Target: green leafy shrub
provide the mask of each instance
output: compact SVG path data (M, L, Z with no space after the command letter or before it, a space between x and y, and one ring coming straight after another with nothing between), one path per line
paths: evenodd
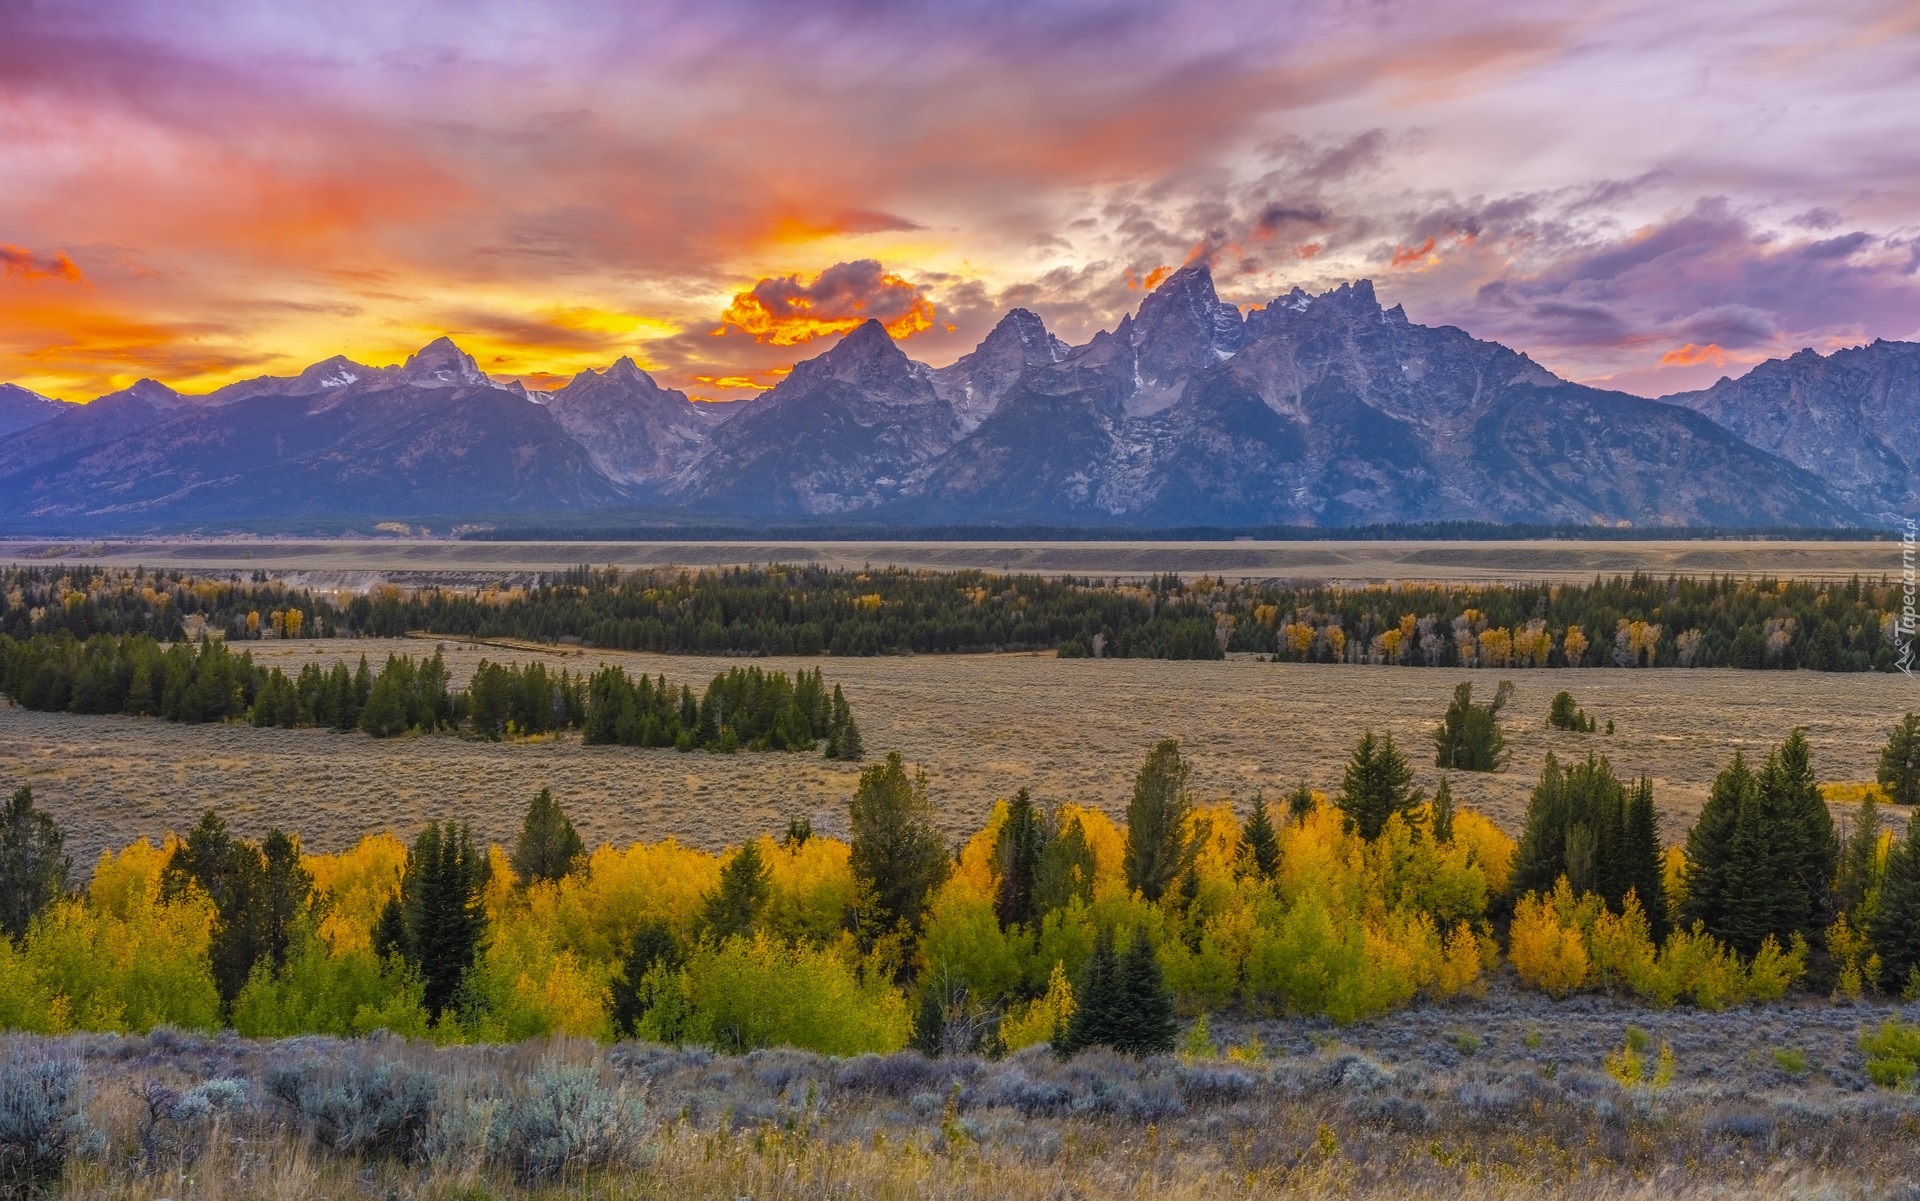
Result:
M1878 1031L1861 1034L1858 1045L1866 1058L1866 1070L1869 1077L1876 1085L1891 1088L1913 1088L1920 1065L1920 1025L1889 1018L1882 1023Z

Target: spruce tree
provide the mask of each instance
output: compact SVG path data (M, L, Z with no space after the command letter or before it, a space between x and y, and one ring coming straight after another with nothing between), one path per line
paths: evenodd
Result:
M1511 682L1501 681L1492 702L1478 705L1472 702L1472 682L1462 682L1457 686L1452 700L1433 736L1436 749L1436 765L1443 768L1486 772L1502 770L1509 756L1498 716L1509 702L1514 690Z
M940 1058L944 1049L946 1020L946 1004L930 981L923 990L912 1026L911 1047L929 1059Z
M405 936L399 948L424 985L423 1007L436 1022L455 1005L466 976L478 956L484 935L485 914L479 899L486 869L467 827L451 822L445 824L430 822L410 850L402 881L399 907Z
M1358 742L1345 767L1342 788L1336 802L1351 826L1367 841L1377 840L1391 816L1398 814L1411 823L1422 798L1412 787L1412 770L1406 759L1395 747L1390 733L1378 737L1369 728Z
M1028 790L1022 787L1011 801L996 843L995 855L999 876L995 902L997 918L1003 931L1018 926L1034 927L1038 920L1036 896L1042 860L1046 848L1045 825L1034 805Z
M232 837L217 812L210 808L172 855L162 873L162 897L171 900L186 894L190 886L198 888L212 904L214 915L208 952L210 969L224 1015L230 1014L232 1005L249 978L260 950L254 913L264 874L264 865L257 847Z
M1193 805L1187 788L1190 770L1181 757L1176 739L1164 739L1151 750L1136 776L1134 791L1128 810L1123 863L1129 888L1139 891L1148 904L1157 902L1189 864L1195 849L1186 826Z
M561 879L584 859L585 851L584 843L561 806L554 800L549 789L543 787L528 807L511 858L511 863L517 877L524 884Z
M312 896L313 877L302 863L298 839L276 828L269 830L261 845L261 876L251 917L256 930L255 938L257 955L264 957L276 974L285 967L295 924L308 907Z
M1443 776L1436 789L1431 808L1431 836L1436 843L1446 844L1452 842L1455 811L1449 780Z
M1055 1047L1062 1055L1070 1055L1090 1046L1112 1046L1127 1034L1121 1017L1128 1006L1128 999L1110 931L1097 934L1093 951L1074 988L1075 1007L1068 1024L1064 1042Z
M1880 755L1877 777L1891 804L1906 806L1920 805L1920 716L1909 711L1891 733Z
M655 917L641 923L631 938L622 960L621 972L611 983L611 1016L616 1033L624 1037L633 1037L649 1006L645 977L658 965L669 970L679 967L682 957L681 949L669 923Z
M1738 751L1731 764L1715 778L1708 799L1685 842L1687 893L1680 913L1683 926L1701 921L1710 932L1725 930L1727 914L1727 880L1736 830L1743 810L1757 805L1758 783Z
M1840 846L1833 819L1818 786L1805 729L1795 728L1777 750L1773 807L1789 837L1785 858L1789 882L1798 894L1785 904L1786 915L1792 919L1792 929L1812 937L1830 923L1832 915L1830 890L1837 871ZM1784 946L1788 936L1782 933L1781 941Z
M1117 1016L1119 1029L1112 1044L1116 1050L1133 1055L1146 1055L1173 1051L1179 1029L1172 992L1167 986L1156 956L1143 930L1136 930L1126 954L1118 966L1124 1006Z
M1909 825L1907 836L1895 844L1888 858L1879 896L1878 909L1870 928L1870 942L1882 961L1882 984L1887 992L1898 995L1905 991L1910 976L1920 965L1920 819Z
M1272 879L1278 870L1280 862L1280 846L1263 798L1257 795L1253 802L1252 809L1242 831L1241 872L1263 881Z
M1844 844L1835 883L1835 904L1839 913L1846 915L1857 928L1865 927L1864 913L1870 893L1876 886L1876 857L1881 823L1877 803L1870 791L1863 801L1853 826Z
M1287 817L1290 822L1297 823L1309 816L1314 806L1314 798L1311 786L1303 781L1287 795Z
M744 842L723 867L717 889L704 900L703 925L716 940L752 934L756 923L771 894L770 873L760 852L757 839Z
M872 899L876 928L868 932L876 936L898 930L917 931L932 893L946 880L951 865L942 835L934 824L923 771L910 779L896 751L862 773L851 804L851 867L857 884Z
M1047 913L1067 906L1076 901L1091 903L1095 863L1091 848L1080 820L1076 816L1045 840L1036 882L1035 914L1042 917Z
M49 814L35 808L30 785L16 788L0 819L0 927L16 944L23 940L34 918L51 902L64 894L71 868L69 859L63 852L63 834Z
M1667 923L1667 911L1658 813L1654 803L1652 780L1642 775L1628 797L1621 851L1623 863L1615 874L1623 899L1626 892L1633 892L1657 940L1665 937Z

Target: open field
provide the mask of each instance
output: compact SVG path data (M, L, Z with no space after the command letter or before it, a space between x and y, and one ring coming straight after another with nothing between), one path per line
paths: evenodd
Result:
M1397 581L1509 582L1571 580L1642 571L1688 575L1726 574L1804 578L1897 575L1900 569L1899 543L1848 541L1687 541L1023 542L470 542L445 540L261 539L204 540L0 541L0 562L79 562L205 570L267 571L321 586L361 585L383 579L399 582L457 582L563 569L584 563L633 567L802 563L853 569L871 564L947 570L970 568L1050 574L1138 576L1156 573L1219 574L1235 579L1284 579L1355 583Z
M1870 780L1887 729L1920 699L1913 681L1898 674L1589 669L1481 672L1225 661L1064 660L1038 655L756 660L769 668L817 667L846 690L873 758L895 749L925 770L940 818L956 834L976 828L995 800L1025 784L1045 801L1076 800L1121 814L1146 747L1165 735L1181 739L1202 798L1275 796L1303 779L1324 790L1337 788L1342 761L1363 727L1389 730L1410 753L1425 788L1437 781L1427 736L1458 681L1469 678L1486 694L1504 677L1518 686L1508 728L1515 755L1505 773L1454 775L1456 795L1516 832L1544 755L1606 754L1621 773L1652 776L1670 842L1683 838L1714 776L1737 748L1758 756L1796 724L1808 727L1821 780ZM713 849L806 814L821 833L840 833L859 768L801 754L715 755L561 742L488 744L439 735L378 742L356 733L179 725L144 719L40 713L0 707L0 783L31 782L38 802L63 822L76 863L87 867L102 848L189 827L206 806L220 806L240 832L254 837L275 823L298 830L313 850L340 850L368 831L410 832L433 817L466 817L486 839L508 840L530 796L545 785L565 802L589 843L674 838ZM580 672L605 661L698 686L740 660L602 652L519 650L444 642L456 685L463 684L480 658L544 661ZM431 654L431 640L248 643L259 659L296 671L302 662L365 654L377 666L389 652ZM1615 735L1575 735L1544 728L1547 703L1563 687Z

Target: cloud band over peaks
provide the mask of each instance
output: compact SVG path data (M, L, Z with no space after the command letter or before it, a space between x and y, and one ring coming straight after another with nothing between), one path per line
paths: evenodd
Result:
M722 326L713 332L719 336L734 330L749 335L757 342L778 346L799 345L824 336L847 332L870 318L879 320L894 339L903 339L934 327L935 306L914 284L885 270L876 259L834 264L811 279L799 274L761 279L750 290L737 293L722 315Z

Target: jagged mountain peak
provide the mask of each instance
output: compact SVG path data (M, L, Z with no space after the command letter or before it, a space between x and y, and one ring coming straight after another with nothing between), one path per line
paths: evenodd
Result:
M845 334L835 345L819 356L796 364L783 386L824 375L852 384L863 386L883 386L914 374L917 366L895 342L882 323L875 319L869 319Z
M400 381L418 386L434 387L489 385L494 382L479 369L475 360L455 344L450 337L443 335L430 342L410 356L396 374Z

